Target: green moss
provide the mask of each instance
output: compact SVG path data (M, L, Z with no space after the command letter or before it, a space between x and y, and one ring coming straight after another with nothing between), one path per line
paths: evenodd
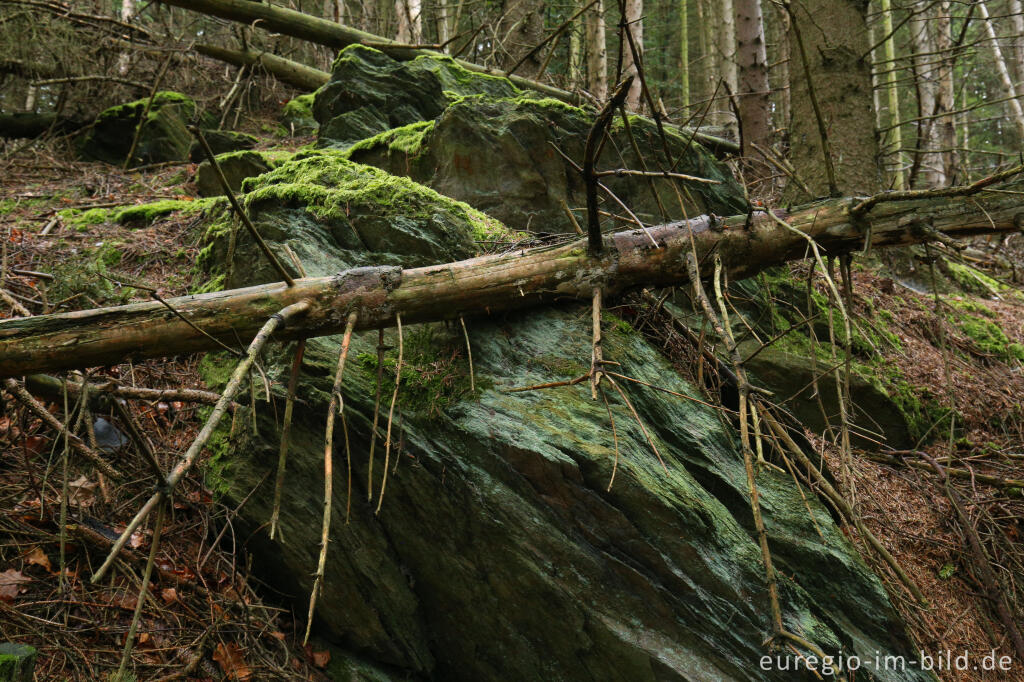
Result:
M998 325L990 319L986 319L970 313L966 313L962 315L950 315L949 318L956 328L971 340L981 352L990 355L1006 360L1014 359L1024 361L1024 346L1018 343L1012 342Z
M288 101L282 109L282 115L286 120L313 119L313 113L312 109L314 100L314 93L308 93L294 98Z
M85 210L73 209L65 209L58 212L58 214L66 225L78 231L87 231L90 227L108 222L111 222L111 209L105 208L94 208Z
M404 414L413 414L428 418L439 416L446 408L470 395L469 367L465 355L464 339L461 334L440 324L418 325L406 332L403 341L403 361L399 394L399 404ZM393 392L398 353L396 348L385 353L383 362L382 395L389 395ZM378 364L376 354L365 352L358 355L357 359L367 375L375 382ZM476 383L479 391L490 387L490 382L479 376Z
M352 154L358 151L370 150L380 146L386 146L389 150L412 155L418 154L422 148L424 139L434 128L435 120L414 123L389 130L354 144L345 151L346 158L351 158Z
M998 314L987 307L975 301L961 298L943 297L943 303L954 309L995 319L999 317Z
M135 224L148 225L157 219L172 213L178 213L191 214L200 212L212 206L219 199L183 200L169 199L117 209L113 214L110 220L122 224Z
M461 202L446 197L405 177L393 176L379 169L348 161L345 151L321 150L290 162L256 179L247 179L243 184L247 205L265 202L281 204L303 205L310 213L322 220L345 220L353 204L371 206L381 214L401 216L405 219L429 219L441 209L470 225L475 240L512 240L518 236L499 222Z
M1001 292L1007 289L1006 285L996 280L977 269L970 266L946 260L944 269L957 286L966 292L975 292L983 294L989 294L995 292Z

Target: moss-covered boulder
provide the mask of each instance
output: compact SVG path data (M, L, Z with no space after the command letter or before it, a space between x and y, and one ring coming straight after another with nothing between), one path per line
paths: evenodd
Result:
M480 96L462 98L446 107L435 120L409 124L355 144L348 150L351 159L384 168L394 174L407 175L447 195L458 198L519 229L543 232L572 232L574 228L565 210L574 208L578 222L585 223L585 184L572 162L581 163L586 138L595 114L553 99L520 96L499 98ZM674 127L665 128L669 158L665 159L665 144L652 121L630 115L628 123L616 118L599 168L632 170L674 168L676 172L712 181L671 181L627 175L603 177L602 182L645 224L657 224L708 213L731 215L746 211L742 192L725 165ZM622 215L625 211L602 191L603 210ZM605 229L624 224L606 217Z
M320 126L313 114L313 108L314 95L310 93L293 98L286 103L282 110L280 118L282 125L293 135L308 135L316 132Z
M34 669L38 651L30 646L3 641L0 645L0 682L31 682L34 678Z
M792 672L761 664L770 624L763 570L750 512L745 475L735 436L706 406L631 385L626 389L665 461L664 470L623 402L610 395L615 437L603 401L592 401L586 385L512 393L507 388L572 378L586 371L591 352L588 310L571 305L515 314L467 317L476 392L472 391L461 326L405 325L400 389L389 450L383 440L397 360L397 340L391 330L383 350L383 410L371 465L369 457L378 369L377 332L355 334L343 384L344 418L335 434L332 536L315 626L374 679L521 680L792 680ZM424 265L471 255L480 236L506 237L501 226L477 211L404 178L350 162L336 151L299 158L246 183L246 202L257 227L278 253L290 246L311 276L363 265ZM322 511L324 422L341 339L336 337L308 340L300 376L278 540L266 536L292 345L268 351L263 361L272 396L256 390L256 414L238 413L234 433L226 424L214 441L209 483L232 504L247 498L236 525L259 556L253 565L304 612L319 549ZM912 657L911 644L879 582L820 505L806 507L789 476L765 468L757 480L779 579L786 626L832 653L873 659L877 651ZM653 345L624 322L608 316L605 354L623 373L685 395L697 395ZM204 263L230 287L275 280L246 235L225 225L212 226ZM210 355L201 367L210 386L224 382L235 359ZM920 671L875 671L864 667L857 679L928 680Z
M410 61L398 61L373 48L355 45L342 49L334 63L330 81L316 92L312 113L320 124L319 141L321 146L342 147L395 127L436 118L446 107L450 97L481 94L497 97L513 96L518 90L506 79L470 72L449 58L422 56Z
M253 149L259 142L258 138L252 135L235 131L209 130L203 132L204 137L215 155ZM194 163L200 163L206 160L206 155L200 143L196 141L190 146L189 159Z
M276 167L292 155L288 152L269 152L241 151L217 155L217 162L231 190L235 192L239 191L245 179L263 174ZM223 191L214 169L208 161L203 161L196 171L195 182L198 193L203 197L221 196Z
M575 230L566 209L575 209L578 222L584 222L584 184L573 163L581 163L586 136L594 121L594 112L521 92L507 79L469 72L448 58L423 56L411 61L399 61L371 48L352 46L342 51L334 65L331 81L316 93L314 112L321 125L317 144L347 150L352 160L386 169L393 174L407 176L480 209L517 229L557 233ZM600 168L631 170L666 169L712 181L671 181L627 175L604 177L602 182L646 224L661 223L710 212L731 215L747 210L743 194L726 167L680 129L667 125L664 141L651 120L631 115L627 121L615 118ZM607 213L625 213L614 199L602 193ZM617 224L611 217L604 219L607 228Z
M245 207L287 267L294 270L284 245L297 254L309 276L330 275L342 267L398 264L423 265L466 258L476 252L476 242L509 237L502 224L467 205L441 195L406 178L392 176L376 168L355 164L338 151L324 150L298 155L271 171L242 183ZM210 227L210 242L203 253L204 262L223 275L226 288L246 287L254 279L274 280L274 274L249 239L229 239L230 221L226 220Z
M169 91L161 91L156 94L144 121L140 120L147 104L148 98L109 108L100 114L79 146L80 155L87 160L97 160L119 165L125 163L137 128L141 124L141 129L131 166L170 161L183 161L188 159L193 137L186 127L197 118L197 107L192 99L180 93Z

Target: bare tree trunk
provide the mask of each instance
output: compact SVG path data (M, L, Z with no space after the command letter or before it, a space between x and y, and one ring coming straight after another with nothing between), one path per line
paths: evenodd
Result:
M893 15L891 4L891 0L880 0L880 8L882 16L882 30L885 37L883 45L884 64L880 69L886 71L882 80L885 84L885 90L887 97L887 118L889 146L894 150L894 163L892 187L897 190L903 190L906 186L903 168L902 137L901 127L897 125L900 120L899 99L899 93L896 83L895 60L895 45Z
M984 0L978 0L977 5L993 50L994 62L1008 96L1009 96L1008 105L1013 115L1013 119L1018 133L1018 149L1024 147L1024 110L1019 99L1017 90L1010 75L991 20L990 15Z
M448 4L448 0L439 0L437 7L437 24L438 42L442 44L447 43L450 37L449 27ZM445 47L441 50L447 52L449 48Z
M579 24L575 23L567 29L569 33L569 82L571 90L583 86L583 31Z
M951 20L951 4L949 0L941 0L936 7L936 15L932 24L934 32L934 42L937 54L934 58L939 60L936 70L935 111L931 113L935 116L933 138L938 159L940 179L937 174L936 179L942 181L935 186L945 186L951 184L954 178L956 166L955 136L955 122L952 112L955 108L954 95Z
M1015 68L1016 82L1019 88L1024 81L1024 9L1020 0L1008 0L1008 6L1013 37L1012 41L1013 61Z
M735 94L738 87L738 69L737 69L735 12L733 0L722 0L717 3L717 12L716 21L717 33L715 37L717 46L718 72L724 84L720 90L721 97L716 107L718 112L717 123L735 132L736 126L736 119L732 111L729 94Z
M643 57L643 0L625 0L625 14L624 18L626 25L625 30L629 31L632 36L632 42L635 46L639 57ZM625 101L626 107L634 111L641 111L642 85L640 78L634 78ZM622 79L638 75L638 69L633 56L633 52L627 42L623 47L623 60ZM629 41L624 35L623 40Z
M278 283L171 299L166 302L180 314L171 316L163 303L157 302L0 321L0 376L18 376L55 370L114 364L129 358L159 357L217 349L215 339L234 345L252 338L268 318L290 304L309 302L306 314L290 320L280 336L294 339L336 334L343 330L348 313L357 311L359 330L393 326L398 315L408 323L453 319L463 314L492 314L570 299L591 300L594 281L600 281L606 297L637 288L680 285L689 279L686 255L693 253L702 264L713 252L721 257L732 281L750 277L769 267L805 256L809 236L832 256L863 248L867 239L874 248L933 240L937 231L956 237L1020 230L1024 217L1016 192L975 194L974 199L936 197L878 203L851 218L851 197L820 202L787 214L779 210L773 219L762 212L723 219L704 216L683 222L621 232L605 237L601 257L589 256L586 238L556 247L546 246L445 264L408 269L392 266L354 268L331 277L299 279L291 286Z
M930 0L917 0L911 9L914 13L908 23L913 53L912 57L918 100L918 126L917 145L925 186L930 187L942 186L945 180L942 174L941 158L934 152L938 147L936 140L936 119L931 118L936 112L937 89L938 81L935 64L937 50L929 24L928 12L931 4ZM894 69L896 64L889 64L888 69Z
M130 24L135 15L135 0L122 0L121 9L121 21ZM119 75L123 76L128 73L130 62L130 53L126 51L120 54L118 58L118 71Z
M690 69L689 50L689 29L687 0L678 0L679 4L680 18L680 75L681 97L682 104L685 108L689 103L690 99L690 82L689 73Z
M604 101L608 95L607 70L608 72L605 19L605 9L603 0L599 0L592 10L586 14L586 38L588 90L599 100Z
M418 44L422 42L422 0L395 0L395 9L398 25L396 36L396 42L410 44Z
M760 0L735 0L736 24L736 54L739 71L739 80L737 98L742 134L742 155L749 158L755 157L753 144L766 148L770 144L769 103L770 90L768 81L767 58L762 11Z
M791 60L790 71L791 91L790 155L797 174L815 193L825 197L834 191L843 194L872 194L881 187L870 72L865 56L870 50L866 20L866 6L858 0L805 0L793 5L789 36ZM796 198L796 187L787 190L787 197ZM830 187L830 174L834 177L835 189Z

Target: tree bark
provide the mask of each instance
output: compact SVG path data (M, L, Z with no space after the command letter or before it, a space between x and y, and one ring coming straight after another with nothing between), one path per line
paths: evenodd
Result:
M253 50L239 51L209 45L197 44L193 48L202 55L239 66L259 64L263 69L283 82L303 90L314 90L328 82L331 74L294 61L268 53Z
M838 192L844 195L859 193L870 194L882 188L873 110L871 76L866 58L870 48L866 23L866 4L856 0L806 0L791 5L790 42L791 121L790 126L791 160L799 177L815 192L822 196L830 193L822 136L824 130L831 151L830 161L834 168ZM795 187L785 193L789 200L800 195Z
M626 107L634 111L639 111L641 107L642 89L642 82L638 75L638 67L634 58L633 50L630 46L630 42L634 45L639 59L643 58L643 0L625 0L624 30L629 31L632 37L632 42L623 34L623 58L622 79L633 77L633 81L625 101Z
M979 0L977 5L993 50L994 61L1004 87L1009 97L1008 104L1013 114L1013 119L1018 132L1018 149L1024 147L1024 110L1019 98L1019 94L1010 74L988 10L984 0Z
M734 280L752 276L766 268L806 256L806 234L833 255L861 249L868 238L874 247L908 244L936 238L935 229L954 237L1020 230L1024 224L1024 209L1016 193L978 193L970 202L959 198L934 198L878 203L860 217L851 217L850 208L858 199L833 199L805 207L789 215L777 211L796 230L787 228L763 212L724 219L706 216L687 221L608 235L600 257L587 256L586 240L412 269L389 266L355 268L330 277L298 279L292 288L280 283L170 299L179 317L157 302L0 321L0 377L119 363L126 359L166 356L216 349L215 343L181 318L231 347L249 341L269 316L296 302L309 301L308 313L290 322L281 333L284 338L306 338L340 333L350 312L357 311L360 330L392 326L398 314L408 323L442 320L470 314L491 314L569 299L589 300L596 285L608 296L635 288L678 285L688 281L686 255L695 247L699 262L717 251Z
M760 0L734 0L736 27L736 54L739 70L737 99L742 135L742 156L755 157L753 143L767 149L770 144L769 107L770 89L768 79L767 57L762 10Z
M607 70L608 72L607 57L605 15L604 0L600 0L586 15L586 40L588 89L594 97L603 102L608 97Z

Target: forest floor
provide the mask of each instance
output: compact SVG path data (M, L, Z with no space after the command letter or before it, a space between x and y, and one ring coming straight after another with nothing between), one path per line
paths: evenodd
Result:
M1003 331L1002 339L935 314L935 300L869 268L853 272L856 316L884 316L901 343L879 350L885 363L898 367L910 388L936 404L956 406L957 430L911 450L888 453L882 447L856 452L854 496L863 519L926 594L930 605L919 608L884 566L876 566L924 653L1012 653L1004 632L983 594L975 565L965 550L965 526L921 452L964 473L952 483L1009 595L1022 595L1024 510L1021 487L1006 481L1024 478L1024 373L1013 344L1024 344L1024 300L1014 287L999 284L999 298L965 295L955 304ZM126 473L125 482L116 486L66 454L63 440L10 393L3 393L0 408L0 639L32 644L41 650L36 679L105 679L118 667L152 538L138 532L109 578L94 586L88 579L153 486L152 464L141 454L151 448L158 467L166 472L186 448L201 423L205 405L172 393L161 399L128 401L127 406L142 435L109 457ZM1 162L0 237L3 241L0 317L118 304L185 294L204 282L195 262L203 236L201 216L183 209L119 223L95 209L172 200L178 209L194 199L194 165L183 164L126 172L109 166L71 161L65 149L36 147ZM205 486L198 466L179 489L160 545L152 589L144 602L132 659L140 679L324 679L327 653L316 646L301 646L302 618L285 606L304 595L280 595L251 574L245 536L236 534L231 522L238 509L226 509ZM89 380L172 390L204 388L195 370L197 357L181 357L94 370ZM61 395L50 395L45 407L60 420L74 420ZM834 471L839 470L839 451L823 439L814 439ZM940 674L947 680L998 679L975 670ZM997 678L1024 680L1024 661L1015 661L1015 671ZM122 413L96 413L127 431ZM936 431L948 432L948 418Z

